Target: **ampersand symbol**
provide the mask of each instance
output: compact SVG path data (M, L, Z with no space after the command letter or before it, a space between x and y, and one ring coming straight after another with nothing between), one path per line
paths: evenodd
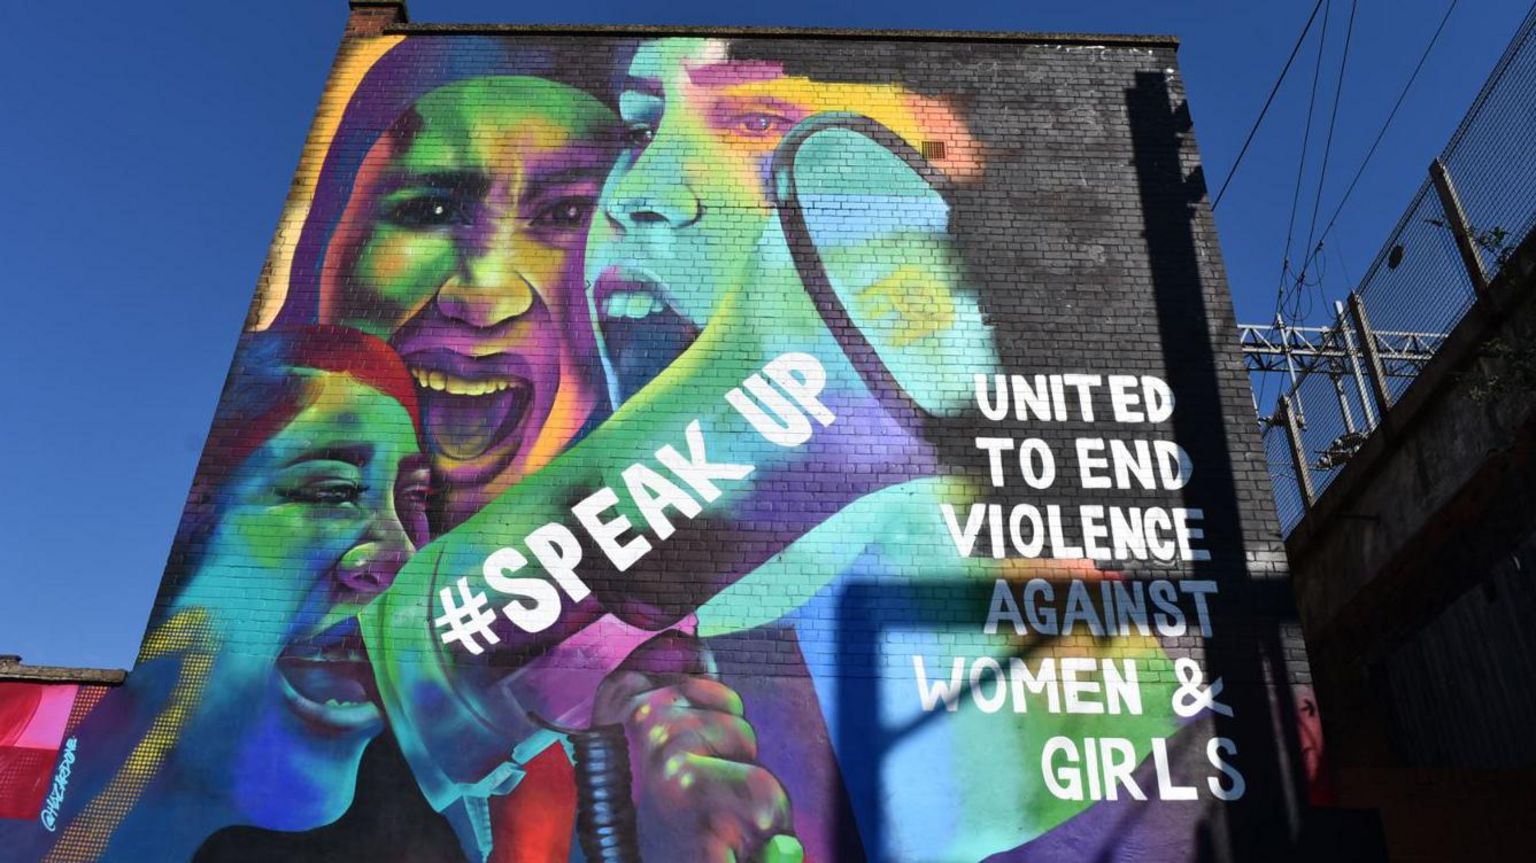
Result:
M1172 707L1180 717L1190 717L1207 708L1213 711L1229 717L1234 715L1231 707L1215 700L1224 687L1223 681L1219 678L1215 679L1207 689L1203 688L1204 678L1203 671L1199 663L1190 658L1177 658L1175 662L1175 673L1181 683L1174 695Z

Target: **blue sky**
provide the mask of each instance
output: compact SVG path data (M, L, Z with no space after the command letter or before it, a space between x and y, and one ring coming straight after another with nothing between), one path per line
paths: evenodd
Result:
M132 662L218 392L347 13L344 0L298 0L263 4L178 0L143 4L89 0L82 3L9 3L0 12L0 188L0 292L5 304L0 341L4 393L0 450L0 653L20 653L31 663L124 667ZM1182 37L1180 58L1209 182L1224 177L1311 7L1311 2L963 2L777 0L771 3L511 3L488 0L411 0L414 21L772 25L1170 33ZM1527 0L1462 2L1328 242L1323 290L1341 296L1363 272L1527 11ZM1316 42L1300 58L1216 217L1241 320L1272 318ZM1446 8L1449 0L1360 0L1322 211L1330 212ZM1321 94L1330 95L1350 0L1330 0L1333 16ZM1303 185L1303 207L1310 207L1315 173Z

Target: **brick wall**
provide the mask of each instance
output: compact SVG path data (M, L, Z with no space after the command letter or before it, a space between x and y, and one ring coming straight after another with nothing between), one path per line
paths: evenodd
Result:
M1232 312L1172 41L1149 38L522 32L404 25L393 7L361 4L323 96L202 460L123 715L96 730L122 751L158 721L153 779L68 822L98 848L124 855L153 828L199 859L562 858L634 842L646 858L953 860L1285 858L1304 838L1307 790L1325 795L1322 740L1233 332ZM185 794L203 801L207 823L166 825Z

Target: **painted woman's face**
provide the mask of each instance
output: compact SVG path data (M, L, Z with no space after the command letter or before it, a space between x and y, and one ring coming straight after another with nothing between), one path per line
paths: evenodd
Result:
M928 137L949 141L953 155L934 164L954 178L976 173L976 149L953 110L898 86L824 82L787 74L778 62L732 59L728 42L711 39L669 38L645 43L635 54L625 73L620 101L626 143L604 185L587 244L586 271L615 395L622 401L667 367L693 342L728 296L760 288L748 286L760 257L760 242L775 213L769 194L771 162L786 133L811 114L848 111L873 118L915 145ZM772 296L755 296L747 303L776 311Z
M600 367L582 283L582 251L599 187L611 163L617 120L609 109L581 90L536 77L496 77L465 80L425 95L370 152L329 254L321 318L381 337L396 347L417 382L427 439L436 467L447 481L449 509L466 515L564 449L600 402Z
M425 510L430 463L419 449L410 415L397 401L343 374L300 369L292 372L307 379L309 406L242 463L219 492L217 522L198 566L171 611L205 610L219 646L209 685L185 729L177 758L195 760L194 770L232 803L240 822L286 831L329 824L350 806L362 749L384 726L374 698L372 678L353 615L391 584L396 573L427 535ZM233 611L251 607L259 596L262 615Z

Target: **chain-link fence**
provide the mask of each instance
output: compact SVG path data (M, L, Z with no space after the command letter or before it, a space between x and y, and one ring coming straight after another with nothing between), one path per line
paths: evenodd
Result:
M1337 305L1333 326L1312 331L1304 339L1280 341L1283 366L1291 371L1293 383L1282 395L1263 435L1282 530L1289 533L1379 422L1382 413L1401 398L1445 335L1458 323L1536 225L1536 11L1533 7L1460 125L1348 301Z

